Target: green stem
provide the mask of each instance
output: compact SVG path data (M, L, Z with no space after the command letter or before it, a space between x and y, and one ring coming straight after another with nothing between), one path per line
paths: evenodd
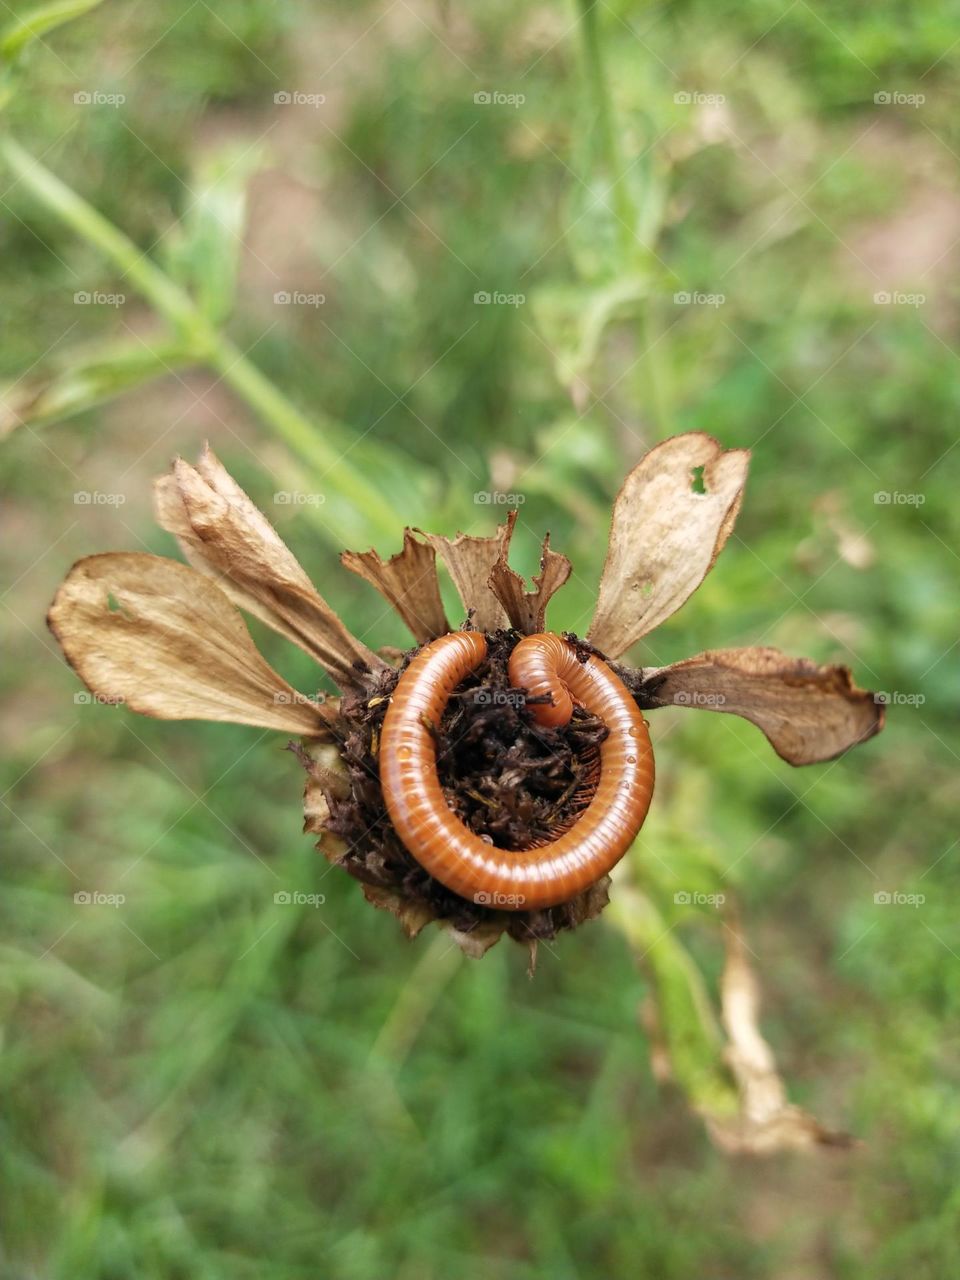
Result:
M460 970L463 954L446 932L438 932L431 940L401 988L394 1004L377 1037L370 1054L371 1063L386 1064L395 1070L403 1063L432 1011L449 983Z
M636 211L624 180L624 164L609 91L597 16L598 0L578 0L581 14L581 30L587 79L597 119L599 138L610 182L613 207L620 223L620 236L626 253L631 259L635 251L634 234L637 218Z
M612 206L618 221L618 232L624 259L632 265L637 257L636 231L639 224L639 214L625 178L626 168L619 140L619 133L609 88L598 18L598 0L577 0L581 17L580 28L587 83L596 116L600 146L609 177ZM671 416L659 357L651 350L656 339L649 304L640 321L640 341L648 354L643 361L647 377L646 393L652 417L661 436L669 434Z
M396 537L397 525L383 493L345 460L347 429L328 420L310 421L266 376L201 314L189 294L172 281L124 234L93 207L11 139L0 142L0 153L21 182L46 206L89 243L101 250L134 286L189 344L197 360L209 364L286 442L317 475L331 474L331 482L346 500L362 510L366 524L377 536Z

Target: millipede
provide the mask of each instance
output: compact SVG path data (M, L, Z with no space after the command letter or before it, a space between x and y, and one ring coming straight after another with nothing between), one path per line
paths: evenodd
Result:
M412 857L433 877L459 896L503 910L530 911L566 903L608 873L630 847L646 817L654 787L654 760L646 723L631 693L602 659L593 653L583 659L567 641L551 632L521 638L510 655L507 674L513 687L526 693L528 711L538 725L555 730L569 723L576 704L601 720L608 732L600 747L600 777L591 801L571 826L549 842L527 849L502 849L467 828L447 804L437 772L436 742L430 726L438 726L453 692L486 657L487 643L483 633L463 631L445 635L424 647L399 678L384 720L379 747L381 787L387 811L397 835Z

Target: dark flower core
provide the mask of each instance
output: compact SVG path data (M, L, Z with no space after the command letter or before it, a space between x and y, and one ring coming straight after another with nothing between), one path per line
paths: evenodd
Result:
M538 727L524 710L524 696L509 684L507 663L520 634L505 630L487 634L488 656L454 693L438 726L431 726L436 738L438 776L448 805L469 830L504 848L534 851L572 826L591 800L599 779L599 746L608 733L602 721L577 707L569 724L557 730ZM466 934L496 918L517 941L546 940L596 914L606 902L607 878L567 903L537 911L504 913L458 896L428 874L401 843L389 820L380 786L377 754L381 728L393 688L418 649L409 652L398 670L382 674L366 694L345 698L341 708L343 734L342 753L350 784L348 795L326 795L332 813L325 826L348 846L340 865L358 880L426 907L433 918L445 920ZM574 636L566 638L585 655L593 651Z

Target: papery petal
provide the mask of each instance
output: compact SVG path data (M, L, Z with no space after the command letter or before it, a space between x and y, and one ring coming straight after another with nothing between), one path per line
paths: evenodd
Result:
M309 653L342 686L359 684L359 669L377 671L386 667L382 660L349 632L329 604L316 592L305 572L268 521L207 447L195 468L177 458L172 473L155 481L155 508L159 524L177 537L186 557L195 568L215 578L231 600Z
M522 577L508 566L505 551L501 552L490 575L489 586L503 607L512 626L523 634L540 634L544 629L546 608L553 595L568 579L572 569L571 562L563 555L549 548L549 533L543 541L540 563L541 573L533 578L535 590L528 592Z
M739 510L749 462L749 450L724 451L717 441L704 433L692 432L667 439L648 452L627 477L614 505L608 548L595 613L587 639L613 659L677 611L702 582L730 534ZM702 468L702 486L696 483L694 468Z
M345 567L373 585L399 614L417 641L423 644L451 631L441 600L436 564L436 549L432 544L419 541L408 527L404 532L404 548L385 563L374 549L364 553L346 551L341 554L341 561Z
M328 797L346 798L350 791L350 782L337 747L331 745L308 752L299 746L294 749L307 773L304 791L304 832L323 836L328 843L325 852L331 861L338 862L346 847L340 839L326 830L331 813Z
M75 564L61 586L48 613L48 624L77 673L97 697L120 702L140 713L162 719L202 719L246 724L298 734L326 736L333 709L299 694L268 665L257 651L240 614L218 586L195 570L171 560L140 553L115 553L91 556Z
M644 707L674 705L737 714L753 722L764 732L777 754L794 766L829 760L879 732L884 724L884 707L879 696L854 686L849 668L841 665L821 666L807 659L794 659L774 648L756 647L710 651L664 668L643 670L643 682L636 691Z
M460 533L452 540L440 535L424 534L430 544L441 556L453 580L465 609L472 612L472 623L479 631L492 632L506 625L506 615L499 601L490 588L489 579L494 566L501 557L506 557L517 515L514 509L491 537L479 537Z

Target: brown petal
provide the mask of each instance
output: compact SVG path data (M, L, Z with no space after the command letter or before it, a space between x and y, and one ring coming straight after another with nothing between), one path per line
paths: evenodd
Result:
M587 639L613 659L677 611L704 579L731 532L739 510L749 461L749 450L723 450L717 441L704 433L692 432L667 439L647 453L629 474L614 504L608 549L597 606ZM702 467L702 493L696 492L694 469Z
M848 1147L856 1145L856 1140L846 1134L827 1130L809 1113L790 1103L772 1052L759 1027L759 986L754 972L747 958L745 945L735 915L725 927L726 960L721 983L722 1020L728 1039L724 1056L737 1085L740 1102L739 1113L734 1117L704 1114L713 1141L730 1153L767 1154L788 1149L800 1149L818 1145Z
M457 930L450 921L439 919L427 903L405 897L399 891L364 883L361 886L365 899L377 908L388 911L396 917L408 938L412 939L418 936L427 925L436 922L464 954L473 959L480 959L502 936L508 922L505 917L496 916L468 932Z
M358 666L375 672L386 667L382 660L350 634L331 607L314 589L305 572L266 519L207 447L195 468L177 458L172 473L155 482L155 508L159 524L178 538L184 553L194 567L216 579L230 599L309 653L341 686L359 683Z
M328 797L344 798L349 794L350 782L337 747L330 745L311 754L301 747L294 748L307 774L304 792L304 832L324 836L328 846L325 850L329 858L331 842L334 847L334 856L329 860L337 862L345 850L345 844L325 829L331 813Z
M162 719L202 719L240 723L305 735L325 735L332 711L296 692L258 654L241 617L222 591L201 574L177 562L146 554L118 553L91 556L76 563L59 589L48 615L48 624L78 675L98 697L127 704L132 710Z
M436 566L436 550L433 545L419 541L408 527L404 532L404 548L385 563L374 549L365 553L346 551L341 554L341 561L345 567L358 575L377 589L399 614L417 641L424 644L450 631L440 595Z
M553 595L569 578L573 566L565 556L550 549L548 533L543 542L540 564L541 574L532 578L536 589L527 593L523 578L508 566L505 551L501 552L490 575L489 586L504 608L512 626L523 634L538 634L544 630L546 608Z
M829 760L879 732L884 724L884 707L874 694L856 687L846 666L821 666L807 659L793 659L774 648L759 647L711 651L661 669L645 669L638 695L645 707L676 705L737 714L757 725L766 735L777 754L794 766Z
M500 602L490 589L489 580L494 567L501 556L506 556L518 512L514 509L492 537L477 537L460 533L452 540L440 535L424 534L428 541L441 556L453 580L465 608L468 612L473 611L472 622L477 629L488 633L506 625L506 616Z

